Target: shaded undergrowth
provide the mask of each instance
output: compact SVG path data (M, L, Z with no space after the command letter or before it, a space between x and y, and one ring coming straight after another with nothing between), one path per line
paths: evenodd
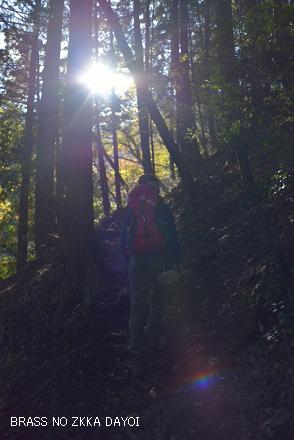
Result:
M108 270L108 287L94 295L90 304L81 305L66 315L58 313L63 273L61 260L55 256L44 262L30 263L22 276L3 281L1 293L1 399L1 438L24 439L32 438L59 439L184 439L214 440L218 439L285 440L293 438L293 371L292 362L294 347L293 330L294 326L293 289L293 176L290 171L291 157L287 150L273 150L270 160L261 149L254 160L259 187L250 195L243 194L238 177L234 171L223 170L221 154L211 159L206 177L197 183L197 189L192 200L179 187L167 198L176 215L183 252L185 272L180 282L168 292L164 326L168 345L166 351L149 361L146 379L138 382L131 377L128 367L128 324L129 302L126 265L119 253L118 241L123 212L115 213L110 220L102 223L97 231ZM75 416L124 417L132 415L140 418L140 427L84 428L10 428L10 416L70 417Z

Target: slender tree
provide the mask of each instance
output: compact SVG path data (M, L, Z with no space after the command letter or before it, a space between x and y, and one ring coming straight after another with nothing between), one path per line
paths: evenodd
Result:
M152 173L153 169L151 161L150 153L149 136L149 121L148 114L144 100L143 88L137 85L137 97L138 113L139 125L144 172L147 173ZM140 78L137 80L144 83L144 87L148 88L146 69L144 69L144 51L142 43L142 38L140 26L140 13L141 7L140 0L134 0L134 8L133 12L134 16L134 30L135 52L138 74L140 71ZM146 61L149 63L149 56Z
M92 0L71 0L70 7L69 40L67 80L64 107L64 118L65 122L64 135L64 142L66 173L66 200L65 259L64 278L63 301L64 305L74 305L82 301L83 297L86 293L89 282L87 276L90 265L93 228L93 198L92 175L92 102L87 89L79 80L82 71L88 68L91 61L91 30Z
M100 115L99 101L98 97L95 100L95 128L96 126L95 135L95 142L97 150L98 162L99 173L100 179L100 184L102 197L103 209L105 217L108 217L110 214L110 209L109 192L107 176L104 158L104 151L102 139L101 135L100 120L99 113ZM99 47L98 42L99 32L98 34L99 20L97 8L97 3L95 0L94 9L95 14L94 17L94 40L95 54L95 58L96 64L98 61L98 51Z
M55 143L58 136L58 122L59 108L58 104L60 53L60 49L62 34L62 24L64 0L51 0L50 5L50 14L48 27L43 76L42 96L39 111L39 127L37 151L36 190L35 221L35 227L36 249L39 254L42 247L49 244L51 235L56 231L56 220L55 209L53 201L54 195L54 161Z
M28 212L29 196L31 172L31 163L34 140L34 122L35 100L38 59L38 44L39 26L40 10L41 4L40 0L36 0L34 8L33 28L31 44L31 50L29 72L29 76L27 100L27 106L25 123L24 142L23 154L21 170L22 179L21 180L19 211L18 233L17 256L17 268L18 273L27 261L28 241Z
M192 100L189 55L189 37L188 14L188 1L179 1L179 29L180 51L178 72L179 72L177 84L178 90L178 126L180 147L186 161L189 166L192 173L196 174L199 169L199 165L201 158L199 146L196 137L196 126L195 115L193 109Z
M180 145L179 120L179 88L178 84L179 80L179 61L180 63L179 53L179 0L171 0L171 21L170 25L171 45L171 80L172 94L174 95L173 116L173 129L175 136L177 144ZM170 169L171 177L175 178L174 162L170 156Z
M153 1L152 14L151 16L150 6L151 4L150 0L146 0L145 16L145 75L148 86L151 92L152 90L152 82L153 60L153 55L154 33L154 24L153 26L154 18L154 3ZM150 149L151 161L152 167L152 171L155 175L156 171L155 157L154 138L154 132L153 128L152 121L149 114L146 108L149 127Z
M96 102L96 107L95 105L97 115L96 116L96 137L95 135L96 140L96 144L98 160L99 173L100 177L100 184L102 197L103 209L105 217L108 217L110 214L110 209L109 192L107 176L104 158L104 152L101 134L99 115L99 104L97 99Z
M210 61L211 43L210 44L211 36L211 10L212 12L211 3L212 0L205 0L204 5L204 27L203 50L203 65L205 81L208 82L210 81L211 71ZM208 94L208 103L206 106L207 120L210 142L213 148L216 143L216 136L215 123L211 106L211 103ZM208 92L209 94L209 88L207 88Z
M120 208L122 204L121 193L120 177L119 164L119 152L117 132L118 122L117 110L117 106L119 102L119 100L114 90L112 90L111 97L111 124L112 130L113 152L113 159L115 175L115 199L117 208Z
M154 122L163 141L171 155L179 171L182 180L188 190L191 191L195 185L191 174L180 153L171 133L168 128L151 94L149 90L143 87L144 95L144 101L152 119ZM119 21L112 9L107 0L98 0L105 13L114 32L119 48L123 55L128 68L132 74L137 85L142 86L139 80L140 76L140 73L137 68L137 64L134 58L131 50L122 31Z
M189 29L188 33L189 41L189 58L191 69L191 83L193 86L194 92L194 96L192 95L193 100L192 105L193 104L192 108L194 115L196 121L196 107L198 111L198 116L199 124L201 132L201 143L206 157L208 154L207 146L207 142L205 130L203 113L202 108L202 104L199 95L198 91L197 76L197 64L195 60L196 56L195 55L195 51L192 42L192 32L190 22L189 23Z
M276 49L274 53L274 57L280 73L280 79L282 84L292 103L292 110L294 103L294 74L293 70L294 60L293 50L294 48L293 25L289 23L289 20L285 19L285 15L286 5L289 5L289 1L285 0L281 1L275 0L273 9L275 25L275 31ZM293 11L292 13L292 20L293 18ZM292 49L289 51L289 47ZM289 63L291 67L289 68Z
M240 90L238 82L237 65L236 66L232 13L232 7L231 0L217 0L215 3L217 30L217 42L218 56L220 68L224 81L224 90L225 96L230 102L230 107L229 122L232 127L238 123L242 128L242 119ZM234 146L236 153L243 183L246 191L253 185L253 179L249 162L247 147L242 136L242 132L240 132L240 138Z
M119 166L119 151L117 131L118 125L118 118L117 114L120 110L120 101L113 87L111 94L111 124L112 130L113 152L113 159L115 175L115 200L118 208L120 208L122 203L121 195L120 176L119 178L120 173ZM115 57L113 37L113 33L110 29L110 53L112 61L114 62Z
M150 0L146 0L145 5L144 13L145 21L145 71L146 79L148 83L149 84L152 67L151 45L151 40L150 29L151 25L150 10Z

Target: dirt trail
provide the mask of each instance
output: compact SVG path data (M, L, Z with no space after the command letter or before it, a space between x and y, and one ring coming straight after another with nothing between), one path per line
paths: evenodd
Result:
M165 324L165 333L168 343L167 349L156 359L150 359L146 376L142 382L131 377L128 367L128 354L127 350L128 336L127 319L116 319L121 324L111 333L115 361L109 380L104 383L109 392L116 396L116 414L131 413L140 418L140 429L124 434L123 438L150 439L184 439L215 440L245 438L240 425L236 431L232 433L231 420L241 419L240 407L235 407L227 396L227 384L234 374L237 384L236 358L232 352L224 353L220 335L216 336L213 331L206 333L200 322L192 322L191 313L187 308L187 301L191 300L193 277L186 273L179 284L174 287L167 302ZM105 224L100 236L109 266L116 271L123 285L125 294L117 308L128 314L128 292L125 261L119 259L119 234L122 217L117 216L115 220ZM113 438L110 433L105 432L108 438Z

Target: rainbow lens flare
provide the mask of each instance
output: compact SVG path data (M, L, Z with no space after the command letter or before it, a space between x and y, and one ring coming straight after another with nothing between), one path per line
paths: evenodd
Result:
M194 378L193 378L189 380L190 381L186 384L187 388L191 388L195 389L204 390L208 389L211 386L216 383L217 379L217 375L216 377L212 372L206 372L208 371L197 374Z

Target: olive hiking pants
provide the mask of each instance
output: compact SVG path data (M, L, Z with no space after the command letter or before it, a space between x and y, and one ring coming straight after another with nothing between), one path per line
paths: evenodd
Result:
M130 260L129 265L129 276L131 296L129 325L130 329L130 344L131 352L135 355L139 355L147 351L149 343L154 344L158 343L161 335L162 319L164 304L164 296L163 287L159 285L157 279L164 269L164 265L165 259L164 255L133 255Z

